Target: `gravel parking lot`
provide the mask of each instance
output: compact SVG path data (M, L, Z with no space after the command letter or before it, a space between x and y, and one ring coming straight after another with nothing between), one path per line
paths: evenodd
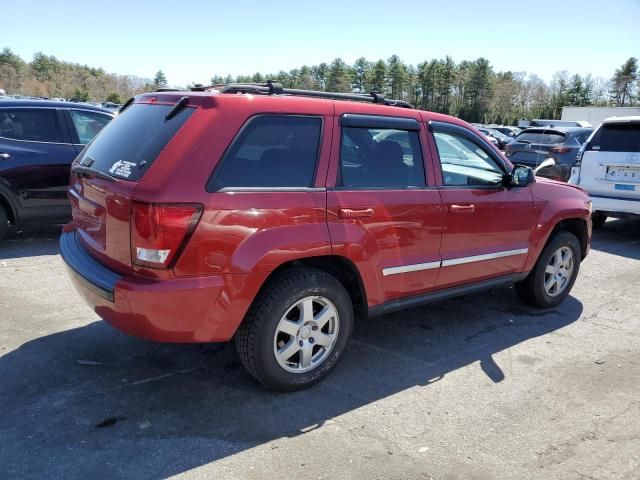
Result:
M341 364L326 381L306 391L279 395L263 390L244 372L230 345L189 345L155 344L128 337L110 328L83 304L69 282L57 251L57 229L14 234L0 246L0 478L197 478L520 479L640 479L640 223L616 219L594 235L593 250L583 265L572 295L557 309L542 312L521 305L510 288L502 288L358 323L354 338Z

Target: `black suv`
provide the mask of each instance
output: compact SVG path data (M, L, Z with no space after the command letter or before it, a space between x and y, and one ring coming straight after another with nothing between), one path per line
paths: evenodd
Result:
M115 116L112 112L86 104L38 100L1 100L0 105L0 240L6 234L9 224L15 225L35 222L56 224L68 221L71 211L66 195L68 187L71 163L89 141Z

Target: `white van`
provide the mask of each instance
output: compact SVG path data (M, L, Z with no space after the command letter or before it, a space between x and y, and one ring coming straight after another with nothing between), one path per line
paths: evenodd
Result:
M631 215L640 215L640 116L607 118L593 133L579 151L569 183L579 186L589 193L592 199L594 212L592 217L594 228L602 227L607 217L625 217Z

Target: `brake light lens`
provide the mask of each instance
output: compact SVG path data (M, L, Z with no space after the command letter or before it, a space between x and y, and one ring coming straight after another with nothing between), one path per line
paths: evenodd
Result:
M552 147L550 150L551 152L556 153L567 153L572 149L569 147Z
M134 202L132 207L131 220L131 250L133 263L154 268L169 268L177 258L197 224L202 212L202 206L197 204L151 204Z

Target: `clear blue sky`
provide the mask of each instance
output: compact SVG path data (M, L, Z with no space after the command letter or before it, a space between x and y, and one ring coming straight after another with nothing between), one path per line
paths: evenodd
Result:
M28 61L36 51L42 51L60 59L103 68L109 72L152 78L157 69L163 69L171 85L208 82L212 75L266 73L320 63L339 57L351 64L359 55L373 61L397 53L407 63L416 64L426 59L450 55L457 61L487 57L496 70L524 71L537 74L547 81L558 70L608 77L630 56L640 57L640 0L541 0L475 1L469 0L429 1L425 0L385 1L329 0L312 2L281 0L215 2L195 0L179 1L76 1L0 0L0 47L8 46Z

